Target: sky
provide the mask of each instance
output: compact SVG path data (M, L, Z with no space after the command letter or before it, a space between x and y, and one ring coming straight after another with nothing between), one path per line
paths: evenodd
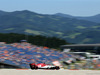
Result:
M100 14L100 0L0 0L0 10L9 12L16 11L28 10L34 12L42 14L50 14L61 13L68 14L74 16L93 16L99 14Z

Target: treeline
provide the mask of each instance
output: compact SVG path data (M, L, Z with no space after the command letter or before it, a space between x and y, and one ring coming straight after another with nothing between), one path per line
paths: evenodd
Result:
M70 44L64 40L63 40L59 38L53 37L49 37L38 35L33 36L33 35L17 34L18 33L0 33L0 42L12 43L16 42L20 42L20 40L26 40L30 43L35 44L33 45L44 46L52 48L59 48L60 46L61 45Z

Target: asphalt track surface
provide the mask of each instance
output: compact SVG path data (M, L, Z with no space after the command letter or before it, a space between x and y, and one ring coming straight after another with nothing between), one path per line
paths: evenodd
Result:
M100 70L38 70L24 69L0 69L0 75L100 75Z

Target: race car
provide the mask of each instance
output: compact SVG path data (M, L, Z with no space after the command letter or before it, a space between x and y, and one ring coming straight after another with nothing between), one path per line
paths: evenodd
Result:
M59 70L61 68L58 66L54 66L49 64L41 63L38 64L32 63L31 62L30 67L32 70L36 69L34 70L41 69L50 69L55 70Z

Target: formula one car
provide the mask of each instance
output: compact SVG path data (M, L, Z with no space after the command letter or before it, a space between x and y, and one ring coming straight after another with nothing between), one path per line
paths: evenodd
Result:
M32 63L31 62L30 67L32 70L43 69L50 69L55 70L59 70L61 68L59 66L55 66L43 63L35 64L36 63Z

